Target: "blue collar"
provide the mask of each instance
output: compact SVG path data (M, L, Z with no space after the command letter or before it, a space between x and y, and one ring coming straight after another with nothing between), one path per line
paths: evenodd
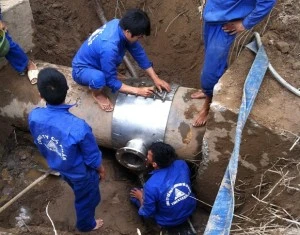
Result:
M164 169L166 168L162 168L160 169L156 169L148 173L151 175L152 175L158 172L163 170Z
M118 33L121 40L122 41L130 42L126 39L126 38L122 28L118 25Z
M67 110L76 105L77 104L71 104L73 105L67 104L53 105L47 103L46 106L47 104L47 108L54 109L58 109Z

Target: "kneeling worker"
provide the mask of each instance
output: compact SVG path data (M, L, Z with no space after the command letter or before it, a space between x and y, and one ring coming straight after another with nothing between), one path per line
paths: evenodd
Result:
M139 207L139 215L148 218L154 218L157 224L164 229L168 230L186 224L190 215L192 214L196 207L196 201L192 192L191 193L190 171L187 164L184 160L176 160L177 156L173 147L167 144L160 142L155 142L149 148L147 158L148 164L155 169L150 174L152 175L145 184L143 189L139 189L135 188L130 191L131 201Z

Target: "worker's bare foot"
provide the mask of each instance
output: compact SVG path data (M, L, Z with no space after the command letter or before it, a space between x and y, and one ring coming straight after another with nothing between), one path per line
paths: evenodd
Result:
M33 85L37 83L38 75L39 71L36 64L33 61L29 60L27 67L27 74L30 81Z
M100 219L96 219L96 225L93 230L96 230L102 227L104 223L102 219L98 218Z
M92 92L92 95L95 100L99 105L101 109L107 112L109 112L113 111L114 107L113 105L106 95L105 95L101 92Z
M202 90L198 90L198 91L192 94L191 93L191 98L194 99L202 99L206 97L206 96L203 92Z
M197 118L193 124L193 127L201 127L205 125L206 124L209 111L210 105L212 98L213 97L210 97L206 96L205 101L197 117Z
M199 114L197 118L193 124L193 127L201 127L205 125L207 121L208 111L209 110L203 109L199 112Z

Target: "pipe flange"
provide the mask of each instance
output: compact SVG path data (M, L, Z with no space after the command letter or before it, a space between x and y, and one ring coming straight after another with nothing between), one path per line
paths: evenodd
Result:
M141 139L134 139L127 142L126 146L121 148L117 150L116 154L116 158L120 164L131 170L140 171L141 171L145 170L146 166L147 156L147 151L146 147L144 143Z

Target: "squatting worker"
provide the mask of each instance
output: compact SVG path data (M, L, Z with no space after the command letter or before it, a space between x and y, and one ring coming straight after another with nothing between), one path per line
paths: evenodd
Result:
M204 28L204 45L205 49L204 62L201 76L201 85L203 92L199 91L191 95L192 98L205 98L205 102L198 115L193 125L196 127L202 126L206 124L209 109L213 94L213 89L216 84L227 68L227 60L231 45L233 43L237 33L250 29L263 20L264 17L269 13L276 2L276 0L226 0L222 1L218 0L206 0L203 14Z
M75 196L75 205L77 220L76 226L80 231L85 232L98 229L103 225L103 219L95 219L95 210L101 199L99 188L99 178L103 179L105 176L105 171L102 162L102 154L98 147L90 126L83 120L68 112L72 105L65 104L65 100L68 88L67 82L63 74L53 68L46 68L41 70L38 76L38 90L41 96L47 103L47 107L40 107L33 109L29 115L29 127L35 143L43 156L45 157L50 168L59 172L64 180L69 184L73 191Z
M134 94L146 97L152 94L154 87L134 87L124 84L118 79L117 72L117 68L121 63L127 49L141 68L144 69L153 81L155 85L160 91L163 89L170 91L170 87L168 83L158 77L142 46L138 41L142 37L150 35L150 21L148 16L144 11L137 9L128 10L121 20L115 19L110 21L94 32L82 45L75 56L72 62L72 74L75 81L81 85L89 87L92 91L92 95L99 105L102 110L109 112L113 110L113 105L101 88L108 86L113 92L117 91Z
M151 176L144 185L143 189L133 188L130 193L131 200L135 205L139 207L138 215L148 218L153 218L159 226L167 230L175 229L185 225L190 215L192 214L196 207L196 201L194 195L191 190L190 171L188 166L184 160L178 160L174 148L171 146L162 142L155 142L148 148L147 162L148 166L153 167L153 171L151 172Z

